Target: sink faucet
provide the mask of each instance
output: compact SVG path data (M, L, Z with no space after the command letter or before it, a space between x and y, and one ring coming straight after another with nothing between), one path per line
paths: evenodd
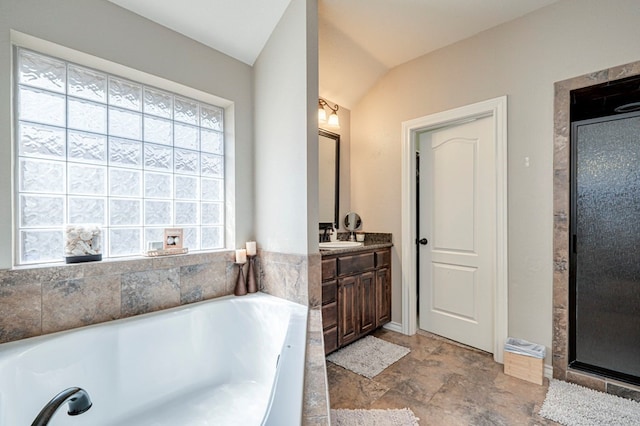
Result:
M46 426L59 407L68 402L69 404L68 415L73 416L81 414L85 412L91 408L92 404L91 400L88 394L84 389L77 387L71 387L61 392L49 401L43 408L33 422L31 426Z

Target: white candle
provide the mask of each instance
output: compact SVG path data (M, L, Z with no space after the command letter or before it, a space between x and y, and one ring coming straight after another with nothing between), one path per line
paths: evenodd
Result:
M238 249L235 251L236 257L236 263L246 263L247 259L247 251L244 249Z
M247 242L246 243L246 254L252 256L253 256L257 254L257 249L256 242L254 241L249 241Z

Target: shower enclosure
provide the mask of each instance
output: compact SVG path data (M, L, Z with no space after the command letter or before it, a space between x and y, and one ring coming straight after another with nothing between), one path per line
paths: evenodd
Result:
M631 77L571 91L571 129L569 279L570 288L569 299L569 367L640 385L640 77Z

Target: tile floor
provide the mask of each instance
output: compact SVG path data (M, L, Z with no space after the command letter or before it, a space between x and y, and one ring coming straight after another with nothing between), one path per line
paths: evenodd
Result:
M557 425L537 415L546 395L548 380L541 386L503 374L503 366L494 362L490 354L456 344L445 339L422 332L413 336L408 336L382 329L375 332L374 336L411 348L409 354L372 379L368 379L329 362L327 368L331 408L380 408L411 408L420 421L420 425Z

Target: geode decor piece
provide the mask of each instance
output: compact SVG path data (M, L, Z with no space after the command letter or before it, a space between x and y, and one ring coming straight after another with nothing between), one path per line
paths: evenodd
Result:
M67 225L65 232L65 263L75 263L93 261L98 261L102 260L101 245L101 229L96 225Z

